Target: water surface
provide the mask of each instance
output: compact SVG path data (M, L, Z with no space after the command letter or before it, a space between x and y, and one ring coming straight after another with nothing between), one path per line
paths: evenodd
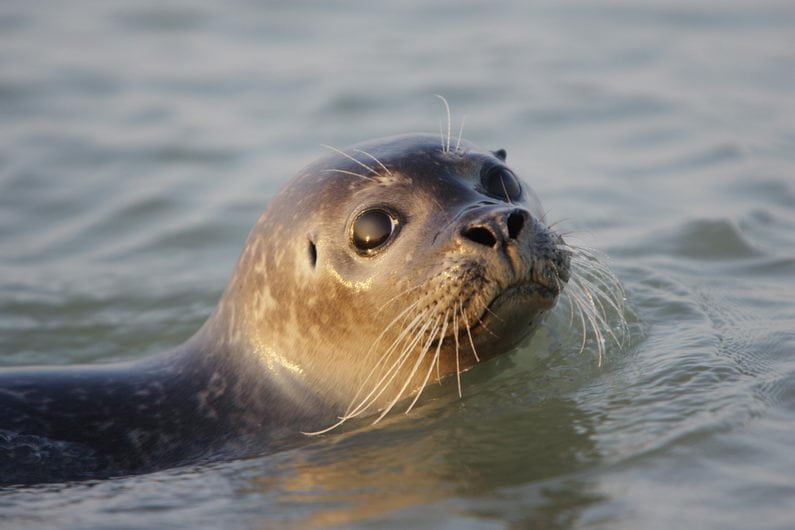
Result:
M254 459L104 481L0 491L3 527L103 528L202 527L246 528L291 525L482 528L792 528L795 524L795 157L795 7L789 2L678 1L540 2L337 2L146 2L4 2L0 8L0 363L5 366L115 361L154 354L189 337L213 309L252 224L273 193L298 169L322 153L321 142L340 146L374 137L437 128L443 111L433 93L448 96L457 120L466 115L466 136L488 148L507 148L509 162L540 194L552 220L561 220L571 242L601 249L626 289L632 340L609 349L600 367L592 340L583 353L563 303L529 347L466 373L461 401L449 383L428 396L410 416L316 440L290 451Z

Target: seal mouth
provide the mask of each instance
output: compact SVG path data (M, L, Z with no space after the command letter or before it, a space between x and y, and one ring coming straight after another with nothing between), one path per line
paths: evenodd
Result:
M477 333L484 332L496 335L501 338L505 335L514 333L532 325L538 315L554 306L560 291L536 282L522 282L509 286L495 295L491 301L484 308L479 316L470 328L469 333ZM495 327L501 330L502 334L495 332ZM462 331L467 334L467 329Z
M471 336L479 360L489 359L520 346L532 333L540 322L543 314L554 306L560 291L535 282L523 282L508 286L505 290L499 291L483 309L475 320L470 322L469 328L459 329L459 341L467 345Z
M542 314L554 306L560 293L560 289L531 281L521 281L496 292L488 303L483 306L474 318L470 317L468 325L462 325L456 330L451 330L442 340L457 335L461 344L468 344L470 335L476 344L478 354L482 357L490 357L515 346L531 333L539 321ZM433 346L438 345L439 339L434 339Z

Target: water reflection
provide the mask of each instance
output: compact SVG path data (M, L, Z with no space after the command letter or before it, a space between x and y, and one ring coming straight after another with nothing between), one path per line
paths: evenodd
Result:
M444 399L431 403L415 419L398 418L389 425L326 438L321 442L294 452L280 462L275 480L273 469L250 479L250 488L283 503L302 506L299 525L320 526L347 524L386 516L394 510L433 504L451 496L471 500L471 506L458 507L468 517L509 519L517 522L544 521L551 524L576 518L578 506L585 507L600 499L589 491L587 481L577 477L577 472L600 461L599 453L591 437L594 419L568 398L553 398L534 404L496 402L481 395L478 400L463 400L459 405ZM518 504L507 502L518 495L525 499ZM512 492L519 485L522 494Z

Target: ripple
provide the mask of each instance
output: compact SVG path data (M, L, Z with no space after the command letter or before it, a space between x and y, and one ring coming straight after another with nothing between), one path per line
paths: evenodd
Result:
M122 31L129 30L151 32L163 32L190 31L198 29L207 21L207 14L200 10L183 6L145 6L135 9L120 10L113 17Z
M639 167L628 167L622 168L616 172L622 176L635 177L657 177L667 175L677 175L693 173L697 170L735 162L743 158L743 151L739 146L732 144L721 144L717 145L706 146L696 151L683 154L678 151L666 159L655 161L650 161Z
M644 235L642 241L627 246L621 251L624 256L654 255L677 256L693 260L719 261L724 260L740 260L758 258L764 254L753 244L735 221L725 218L699 219L686 222L673 230L659 231L653 234Z
M792 526L793 462L795 248L792 43L795 7L777 0L680 2L460 2L316 3L106 1L100 2L4 2L0 12L0 357L5 364L105 361L153 353L178 343L197 328L214 305L262 198L318 152L317 143L337 144L409 130L436 130L442 113L432 93L448 95L456 118L467 115L465 136L488 146L508 148L510 163L530 177L552 215L571 212L592 246L609 249L634 313L632 343L610 351L602 368L580 346L564 311L527 348L466 373L463 401L445 383L408 417L264 458L81 485L64 485L0 493L3 525L64 527L249 527L308 522L402 527L469 526L658 528Z
M529 110L520 113L520 120L532 123L536 126L545 128L554 127L568 127L584 124L595 124L639 118L659 114L672 112L675 108L673 104L660 98L649 95L634 94L628 95L608 93L592 88L585 89L581 88L573 91L577 97L574 101L568 100L559 106L553 106L547 105L543 108Z

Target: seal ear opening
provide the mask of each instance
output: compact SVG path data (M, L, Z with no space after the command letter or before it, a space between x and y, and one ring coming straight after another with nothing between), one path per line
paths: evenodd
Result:
M310 264L313 269L316 267L317 257L317 250L316 246L313 241L309 240L308 251L309 258Z

